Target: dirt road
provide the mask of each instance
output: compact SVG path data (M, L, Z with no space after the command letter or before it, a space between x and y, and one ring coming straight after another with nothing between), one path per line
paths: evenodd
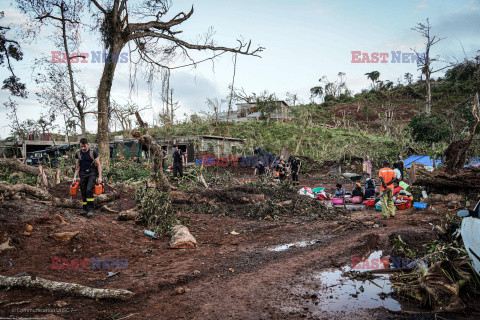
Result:
M388 317L403 318L383 308L362 308L361 304L347 313L341 303L327 314L322 311L324 294L319 276L323 271L350 265L352 257L366 256L373 251L382 250L386 256L392 248L389 239L400 234L405 242L419 245L436 237L429 223L435 224L441 219L439 214L420 213L414 209L399 212L395 219L383 220L379 212L371 210L343 215L332 221L320 221L307 218L281 218L279 222L225 216L221 211L217 215L195 214L181 214L189 220L189 227L199 243L198 249L190 251L168 249L168 238L153 239L142 233L142 227L130 222L115 221L115 214L97 210L93 220L75 214L70 209L60 210L26 199L1 203L1 235L8 234L15 249L3 252L0 257L0 271L2 275L12 276L25 272L32 275L53 280L77 283L99 288L128 289L136 294L130 301L96 301L91 299L48 292L43 289L13 289L0 292L1 317L45 317L69 319L204 319L295 319L300 318L331 319L340 318L359 319L371 318L384 319ZM112 277L107 277L109 270L81 269L72 264L72 259L127 259L128 267ZM79 235L68 244L60 244L47 236L54 231L80 231ZM68 224L62 227L54 217L56 213L62 215ZM30 236L23 236L26 224L34 226ZM58 258L64 259L65 269L59 267Z

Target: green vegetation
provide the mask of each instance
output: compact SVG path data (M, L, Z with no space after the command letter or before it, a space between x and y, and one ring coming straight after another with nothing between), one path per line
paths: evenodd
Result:
M133 158L128 159L119 159L115 161L112 161L109 169L105 170L104 175L105 179L111 179L115 182L120 182L137 181L145 179L149 177L150 173L150 163L147 162L139 163Z

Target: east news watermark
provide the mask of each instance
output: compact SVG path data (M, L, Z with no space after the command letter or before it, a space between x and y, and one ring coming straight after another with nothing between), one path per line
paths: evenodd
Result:
M70 259L58 257L51 257L51 269L56 270L76 270L80 269L87 270L123 270L128 268L128 259L121 259L99 258L76 258Z
M418 54L414 52L391 51L389 52L373 52L351 51L351 63L390 63L394 64L405 63L418 63L424 60L425 54Z
M424 259L410 259L398 257L382 258L376 258L362 259L362 257L351 257L351 270L369 270L392 269L400 269L409 270L417 268L426 268L428 265L428 261Z
M70 63L114 63L112 62L121 63L128 63L129 54L126 52L122 52L118 54L110 54L104 51L90 51L92 52L77 53L73 53L69 55ZM51 63L68 63L68 58L67 60L68 55L64 52L58 51L51 51Z

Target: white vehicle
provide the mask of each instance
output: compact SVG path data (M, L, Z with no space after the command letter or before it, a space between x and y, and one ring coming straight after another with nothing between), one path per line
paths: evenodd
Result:
M461 234L467 253L468 251L469 256L472 261L472 265L476 272L480 275L480 200L473 211L469 210L461 210L457 212L458 217L463 217L461 228Z

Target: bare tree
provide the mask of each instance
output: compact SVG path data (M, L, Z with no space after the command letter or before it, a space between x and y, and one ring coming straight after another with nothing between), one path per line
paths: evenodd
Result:
M151 71L158 71L158 69L175 69L166 65L179 53L190 60L192 66L199 62L191 58L189 54L191 50L204 50L224 52L231 52L256 56L262 51L262 47L251 50L251 41L247 43L240 41L236 48L218 46L213 42L211 31L194 43L186 41L178 37L182 31L175 28L188 20L194 13L193 6L188 13L180 12L168 20L164 20L171 6L171 1L167 0L136 2L124 0L109 0L104 4L94 0L71 0L88 7L99 23L96 30L100 30L107 53L97 93L98 113L98 131L99 151L103 167L108 168L109 164L109 108L110 94L117 65L122 49L128 46L131 52L139 56L138 62L147 64ZM39 16L48 16L53 3L66 3L69 7L75 5L71 2L55 0L16 0L22 10L27 13L44 12ZM150 72L150 81L153 77L155 72Z
M217 98L210 99L212 98L207 98L206 101L206 103L209 108L212 112L214 121L216 126L218 123L218 116L220 112L221 104Z
M439 59L437 58L431 58L430 55L431 47L446 38L440 38L434 35L431 35L431 26L428 17L425 23L419 23L411 29L421 34L425 39L425 53L421 54L415 51L417 58L417 62L421 71L421 73L425 75L426 87L426 105L425 110L426 114L431 114L431 75L434 73L446 68L444 68L434 71L432 70L431 63Z
M114 121L119 123L123 131L132 131L136 113L144 110L147 108L141 108L135 103L129 102L125 103L127 104L121 105L114 100L113 100L111 104L111 112Z

